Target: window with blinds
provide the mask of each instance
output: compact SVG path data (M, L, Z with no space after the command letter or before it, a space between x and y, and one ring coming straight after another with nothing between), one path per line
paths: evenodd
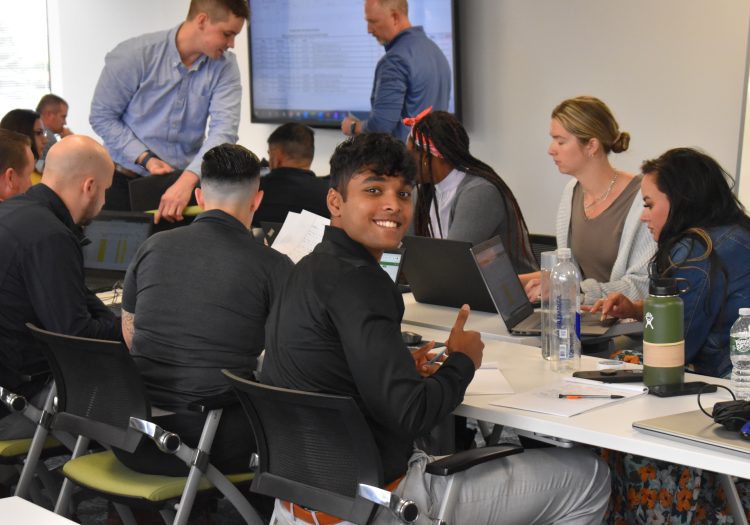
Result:
M10 110L17 108L34 109L42 95L50 92L49 42L48 38L47 7L46 0L24 0L20 2L2 2L0 9L0 118Z

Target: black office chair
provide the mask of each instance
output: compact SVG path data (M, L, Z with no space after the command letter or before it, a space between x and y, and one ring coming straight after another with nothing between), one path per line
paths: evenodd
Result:
M61 335L27 325L42 344L57 386L58 410L52 424L53 428L79 436L71 459L61 469L66 477L55 508L57 514L67 513L73 483L111 500L125 523L135 523L130 506L158 508L166 523L186 524L198 491L218 491L229 500L248 523L261 525L262 521L253 508L233 483L248 483L252 476L251 472L224 476L210 462L210 448L219 423L223 406L214 399L196 405L197 409L208 413L198 447L194 449L185 445L177 435L164 430L151 421L152 412L139 371L127 350L121 343ZM91 439L106 447L114 447L133 453L144 435L153 440L162 452L175 455L191 468L188 477L176 477L141 474L130 470L117 460L112 451L85 454Z
M75 439L68 434L60 432L51 432L50 425L55 408L54 399L56 392L53 384L41 408L27 401L26 397L0 386L0 402L13 413L21 414L36 426L32 437L24 438L0 440L0 464L15 466L19 473L14 492L15 496L26 498L39 505L49 507L56 498L60 488L60 479L47 469L41 460L69 453L74 447Z
M362 525L371 521L380 505L388 508L402 523L414 523L420 511L414 502L404 500L382 488L384 480L379 453L366 420L352 398L291 390L269 386L238 377L224 370L250 419L258 450L253 459L254 475L251 490ZM498 446L461 452L433 462L426 467L428 474L451 477L437 519L443 520L452 513L453 504L458 493L453 480L467 469L483 462L521 452L523 448L512 446Z
M537 234L529 234L533 255L538 265L541 267L541 253L547 251L555 251L557 248L557 244L556 237L551 235Z

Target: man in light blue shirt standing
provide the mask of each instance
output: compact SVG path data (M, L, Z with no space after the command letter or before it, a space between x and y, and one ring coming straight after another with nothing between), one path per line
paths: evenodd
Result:
M363 132L381 132L388 133L405 142L410 129L401 122L403 118L416 116L428 107L438 110L448 110L451 85L451 70L447 59L435 42L429 39L421 26L412 26L409 20L407 0L365 0L364 9L368 32L384 46L386 52L376 66L371 97L371 111L367 120L360 121L349 115L342 121L341 128L344 134L353 135Z
M181 220L183 211L200 179L201 159L206 151L222 143L236 143L240 115L241 93L240 74L234 54L228 52L249 16L247 0L191 0L188 17L182 24L170 30L140 36L121 43L108 54L93 97L89 120L94 130L103 140L116 164L115 180L108 196L109 209L129 209L128 182L140 176L173 176L176 180L162 195L155 222Z

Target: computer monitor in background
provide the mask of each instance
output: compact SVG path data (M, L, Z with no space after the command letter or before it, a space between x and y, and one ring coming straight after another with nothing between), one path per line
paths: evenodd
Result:
M250 0L251 17L249 34L251 89L251 122L278 123L294 121L318 127L337 128L349 112L364 119L370 111L370 96L376 63L384 53L384 49L367 31L362 0L328 0L321 2L306 0ZM438 44L451 65L453 80L449 110L460 119L460 91L457 6L455 0L409 0L409 17L412 24L423 26L427 35Z

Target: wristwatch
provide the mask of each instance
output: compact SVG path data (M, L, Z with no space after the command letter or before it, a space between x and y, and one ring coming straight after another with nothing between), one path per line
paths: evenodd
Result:
M146 150L146 155L142 158L143 159L139 162L136 163L145 168L149 160L153 158L159 159L159 157L154 153L150 150Z

